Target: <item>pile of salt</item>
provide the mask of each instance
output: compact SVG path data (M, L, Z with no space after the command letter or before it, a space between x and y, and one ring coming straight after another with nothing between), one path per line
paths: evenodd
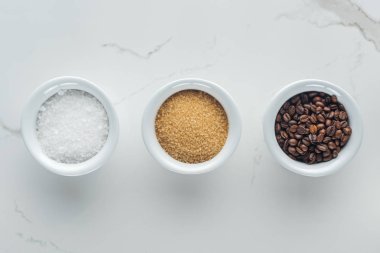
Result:
M108 116L102 104L92 95L85 91L72 89L63 89L44 102L38 113L36 124L36 133L42 149L47 156L56 161L69 164L81 163L95 156L101 149L107 140L109 128Z

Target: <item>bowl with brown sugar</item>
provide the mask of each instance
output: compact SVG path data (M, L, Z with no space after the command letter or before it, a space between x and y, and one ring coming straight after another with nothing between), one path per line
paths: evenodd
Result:
M159 89L149 102L143 116L142 127L143 140L149 152L162 166L172 171L184 174L199 174L208 172L222 165L233 152L237 146L241 133L241 119L236 105L231 96L220 86L212 82L200 79L182 79L170 83Z

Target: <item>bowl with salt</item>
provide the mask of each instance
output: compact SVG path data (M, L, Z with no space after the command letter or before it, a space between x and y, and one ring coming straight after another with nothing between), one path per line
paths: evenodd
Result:
M49 80L36 89L31 95L24 108L21 121L21 130L25 145L36 160L45 168L57 174L67 176L77 176L87 174L103 166L110 157L117 144L119 132L119 125L116 113L111 103L103 91L95 84L82 78L69 76L64 76Z

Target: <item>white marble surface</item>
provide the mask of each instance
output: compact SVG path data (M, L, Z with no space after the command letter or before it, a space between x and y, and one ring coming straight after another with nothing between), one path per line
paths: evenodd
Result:
M380 51L380 8L377 0L338 0L240 1L224 0L100 1L0 0L0 7L0 121L0 253L70 252L74 253L119 252L309 252L314 253L359 252L380 253L380 172L379 139ZM353 161L337 174L319 179L302 177L282 169L272 158L264 143L261 127L261 116L272 94L289 82L305 78L320 78L339 84L355 97L362 110L365 132L362 148ZM90 175L74 178L57 176L40 167L25 148L18 130L22 106L29 94L44 81L60 75L78 75L101 85L113 101L120 118L121 128L120 142L112 158L105 167ZM157 164L144 147L140 131L142 113L149 98L156 89L168 82L183 77L200 77L219 83L236 99L243 118L243 136L237 151L225 166L211 173L199 176L183 176L165 170Z

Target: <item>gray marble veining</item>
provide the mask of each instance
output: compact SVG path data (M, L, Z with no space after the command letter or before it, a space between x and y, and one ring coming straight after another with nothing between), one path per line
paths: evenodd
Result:
M372 44L379 53L380 51L380 22L375 20L368 15L356 4L349 0L319 0L315 1L311 0L305 2L304 6L300 9L291 12L283 13L277 16L278 19L282 18L295 19L301 18L318 27L323 28L333 26L339 26L356 28L362 35L365 40Z
M107 48L112 48L116 49L119 53L128 53L131 55L141 59L148 60L155 54L157 53L172 40L172 38L168 38L168 39L161 43L157 45L151 50L144 54L139 53L135 50L129 48L123 47L116 43L106 43L102 44L102 47Z

